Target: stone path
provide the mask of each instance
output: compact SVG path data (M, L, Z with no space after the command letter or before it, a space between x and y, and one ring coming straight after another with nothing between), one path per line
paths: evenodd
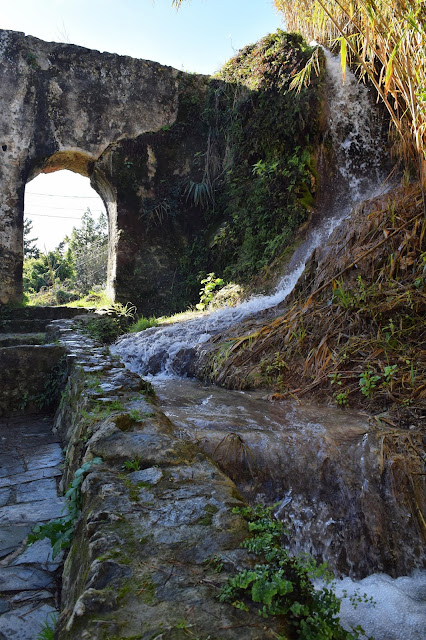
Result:
M62 453L57 437L52 434L52 419L39 416L0 418L0 640L35 640L45 621L56 613L56 586L55 573L60 563L59 557L52 560L50 543L46 538L26 548L25 541L27 535L35 523L48 521L61 515L63 499L57 496L57 482L61 474Z

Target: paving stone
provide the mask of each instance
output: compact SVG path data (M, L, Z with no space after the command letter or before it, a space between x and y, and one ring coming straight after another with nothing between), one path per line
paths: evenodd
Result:
M12 496L12 492L10 488L3 488L5 489L0 489L0 507L5 506Z
M46 572L40 569L10 566L11 567L0 567L0 593L4 593L10 591L32 591L42 589L53 586L53 577Z
M4 614L0 618L0 638L4 638L7 640L34 640L40 632L45 622L55 615L57 611L51 606L45 603L41 606L38 604L29 604Z
M0 525L5 525L14 523L21 524L29 524L47 521L63 515L62 510L64 503L64 499L56 497L55 500L45 500L27 503L23 503L5 506L0 508Z
M57 467L50 467L43 469L36 469L32 470L22 473L16 473L13 475L4 478L0 478L0 487L13 486L11 485L21 484L35 480L45 478L58 477L62 475L62 471Z
M31 526L27 525L23 526L18 526L15 524L7 526L1 526L0 531L0 558L7 556L15 550L23 541L31 529Z
M14 605L17 603L20 603L30 601L35 601L52 600L53 603L53 597L51 592L44 590L37 590L35 591L24 591L16 594L8 598L9 602Z
M9 475L23 472L26 470L21 459L15 455L6 455L2 454L0 457L0 479Z
M63 456L61 448L58 443L53 443L49 444L43 445L35 450L33 450L29 453L25 452L24 455L27 467L32 470L42 468L46 468L59 465L63 460Z
M44 500L54 500L57 496L57 486L54 478L35 480L24 484L18 485L16 491L16 503L29 502Z
M52 555L52 546L50 540L46 538L39 540L28 546L22 554L21 554L13 561L12 566L27 564L39 564L44 569L50 571L54 571L60 564L63 556L63 552L57 555L53 561Z

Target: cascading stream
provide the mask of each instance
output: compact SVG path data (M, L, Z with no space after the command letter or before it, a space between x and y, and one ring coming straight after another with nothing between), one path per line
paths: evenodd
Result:
M196 442L231 475L248 498L255 500L260 496L270 502L280 501L278 516L293 522L293 551L309 551L328 561L337 573L359 577L375 571L387 570L386 557L392 565L392 554L397 548L400 558L397 572L404 572L404 544L407 549L407 566L416 566L415 557L419 552L411 538L407 543L409 513L395 495L378 497L377 474L378 438L370 433L365 416L346 413L343 425L341 411L314 407L300 408L290 404L274 406L257 393L230 392L214 387L203 387L197 382L183 378L189 359L196 357L196 349L216 334L259 312L283 302L293 289L312 251L326 240L337 226L349 215L354 204L377 194L384 178L384 154L375 113L371 107L367 88L348 70L343 86L339 59L326 52L330 129L338 169L330 206L292 259L288 274L284 276L272 294L252 297L238 306L207 313L193 320L150 329L120 338L113 348L131 370L151 379L164 411L181 431L181 437ZM424 604L426 599L425 573L417 573L411 577L394 579L382 574L369 576L363 583L353 583L349 577L337 586L339 594L346 587L349 594L359 587L377 600L376 610L369 604L360 604L356 612L344 605L342 622L361 625L378 640L422 640L426 619ZM401 605L390 612L388 603L397 599ZM379 533L384 545L390 545L387 551L376 542ZM392 493L392 479L385 489Z
M382 168L384 158L383 145L378 143L380 139L377 118L372 108L367 88L357 82L356 77L348 70L343 86L339 59L326 51L328 92L330 105L330 131L334 146L339 176L335 181L331 207L324 214L320 223L314 227L290 263L287 275L283 277L272 294L255 296L235 307L227 307L188 321L149 329L137 334L122 337L114 348L130 369L144 376L150 375L166 377L184 374L189 357L193 356L196 345L205 343L213 335L257 313L271 308L284 301L293 289L304 269L307 260L314 249L324 243L336 227L348 216L354 204L378 194L384 175Z

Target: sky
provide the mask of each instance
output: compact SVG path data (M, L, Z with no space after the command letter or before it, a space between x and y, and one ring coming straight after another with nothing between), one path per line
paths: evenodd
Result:
M93 49L157 61L181 70L212 74L240 49L283 26L281 17L274 9L272 0L193 0L184 3L178 11L171 6L171 0L62 0L0 0L0 28L20 31L47 41L65 42ZM96 216L103 206L101 201L90 187L88 179L68 171L62 171L52 174L39 176L27 185L25 195L25 215L32 219L34 235L38 237L38 245L41 250L52 250L72 229L88 206Z

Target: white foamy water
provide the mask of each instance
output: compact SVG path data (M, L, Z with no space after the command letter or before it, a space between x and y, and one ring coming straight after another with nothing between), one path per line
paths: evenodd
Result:
M376 640L426 640L426 571L416 571L410 576L405 576L394 579L385 574L375 574L358 581L347 578L337 582L335 590L336 595L342 599L340 618L346 629L360 624L368 636L372 636ZM376 604L368 603L361 599L354 608L345 593L350 597L357 594L364 595L373 600Z

